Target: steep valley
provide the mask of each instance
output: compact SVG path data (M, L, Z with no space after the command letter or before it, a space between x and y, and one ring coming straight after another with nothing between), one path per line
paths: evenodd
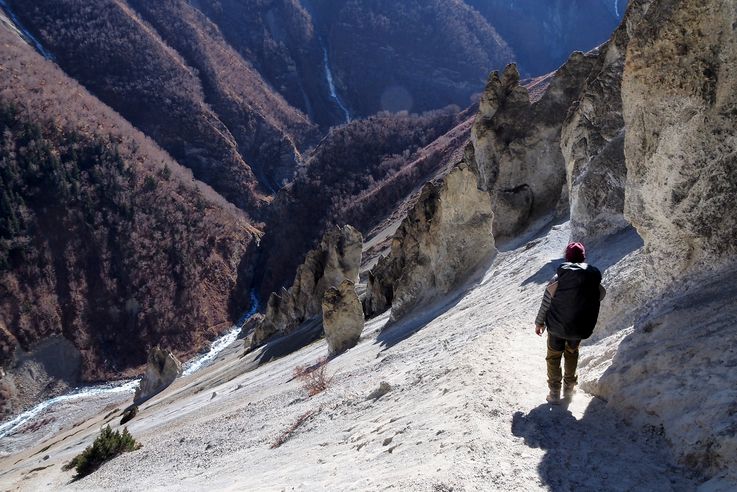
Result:
M0 210L0 413L0 484L4 489L138 489L366 490L734 490L737 486L737 357L736 156L737 12L730 0L649 0L578 2L499 1L259 0L33 2L0 1ZM578 392L563 406L545 403L545 339L534 336L532 320L569 241L585 242L590 263L602 269L605 294L594 335L582 344ZM91 444L104 424L122 430L122 418L142 447L117 457L86 478L76 480L62 466ZM79 384L121 380L152 371L151 353L190 361L130 412L133 383L94 386L51 400ZM335 320L364 329L353 348L334 350ZM328 371L325 392L304 383L313 370ZM33 407L17 426L10 418Z

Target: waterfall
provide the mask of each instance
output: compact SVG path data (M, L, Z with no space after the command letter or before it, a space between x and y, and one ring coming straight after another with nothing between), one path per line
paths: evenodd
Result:
M339 107L345 116L345 122L349 123L351 120L350 112L343 103L337 92L334 82L333 76L330 68L328 56L328 51L326 46L322 43L323 55L323 59L325 70L325 74L328 85L329 86L330 96Z

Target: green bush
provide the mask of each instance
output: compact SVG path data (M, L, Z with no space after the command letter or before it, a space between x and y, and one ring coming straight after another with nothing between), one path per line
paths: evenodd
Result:
M65 471L75 467L76 471L75 480L79 479L90 474L99 468L102 464L123 453L132 451L141 447L131 435L125 427L122 433L118 431L113 431L108 424L92 444L63 467Z

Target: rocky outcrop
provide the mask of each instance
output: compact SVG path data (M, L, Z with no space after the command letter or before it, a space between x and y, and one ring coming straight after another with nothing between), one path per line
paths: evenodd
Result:
M465 280L472 271L495 252L494 239L491 234L492 215L490 195L478 187L478 178L471 167L463 160L440 180L425 184L415 204L397 230L392 241L390 254L380 259L378 263L370 272L364 304L364 311L369 318L391 307L393 320L398 319L417 307L448 292Z
M164 389L172 383L176 378L182 374L182 366L178 359L168 350L163 350L158 347L154 347L149 351L146 369L134 396L134 403L138 404L150 398Z
M260 313L256 313L247 319L241 328L237 338L240 339L246 339L246 346L250 345L250 336L255 330L258 325L263 322L264 316Z
M662 1L653 2L643 21L630 26L632 39L628 47L622 87L624 117L627 128L625 151L627 162L627 190L625 202L625 215L637 229L655 258L663 260L669 274L677 274L679 270L737 253L737 131L734 124L737 111L737 79L732 68L737 62L737 40L734 29L737 16L732 2L713 0L706 1L686 0L674 6Z
M491 74L481 99L477 118L472 130L473 162L480 177L480 188L491 192L494 214L494 235L496 239L511 237L521 231L534 219L550 212L558 204L565 181L564 159L560 149L561 127L569 107L578 96L582 86L596 60L596 55L577 52L554 74L546 91L538 100L532 102L526 88L520 85L519 72L514 64L508 65L501 77L497 71Z
M571 107L561 129L561 149L564 157L570 209L571 240L589 242L614 233L630 225L623 215L626 172L624 154L624 125L620 87L628 37L626 29L623 24L613 35L610 40L596 51L597 58L578 99Z
M272 335L289 333L307 319L320 315L323 296L328 288L339 285L345 279L355 282L358 278L363 242L362 234L351 226L347 225L343 227L335 227L326 232L317 248L308 252L304 262L298 267L293 284L289 289L283 289L279 294L272 293L268 301L263 321L255 329L251 336L250 349L256 348Z
M703 488L718 490L733 490L737 467L735 409L737 378L735 374L737 337L734 330L737 227L737 133L734 122L737 111L737 78L733 68L737 62L736 13L733 2L722 0L636 0L630 3L625 24L628 41L621 88L625 139L626 174L624 215L635 227L646 245L635 260L630 256L605 273L617 290L631 286L634 295L615 295L609 302L619 302L621 311L637 311L637 320L590 347L582 362L582 387L608 401L609 405L634 423L658 428L667 439L677 460L712 479Z
M337 286L330 287L325 292L322 303L323 323L325 335L330 355L338 354L356 345L364 328L364 316L362 306L355 289L355 285L352 281L345 279Z

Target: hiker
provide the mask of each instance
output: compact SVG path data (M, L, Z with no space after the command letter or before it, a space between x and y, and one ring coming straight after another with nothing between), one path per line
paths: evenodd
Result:
M535 321L535 333L541 337L547 326L548 331L547 352L546 356L549 393L546 399L551 405L560 403L561 382L563 384L563 398L567 401L571 401L577 381L577 365L581 340L589 338L593 331L598 317L600 302L607 292L601 285L601 273L597 268L586 263L585 246L577 241L567 245L565 252L565 262L558 267L556 275L552 278L546 287L541 305ZM561 358L564 358L564 374L561 373Z

